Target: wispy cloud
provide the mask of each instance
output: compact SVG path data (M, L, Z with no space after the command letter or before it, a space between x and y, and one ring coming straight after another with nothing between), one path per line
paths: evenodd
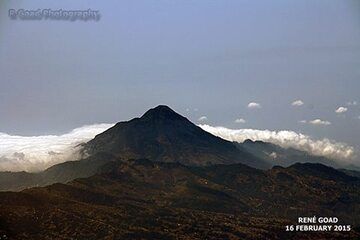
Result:
M186 112L189 112L194 111L192 112L197 112L200 110L197 108L192 108L194 109L188 108L185 109Z
M258 109L262 107L261 104L254 102L250 102L247 107L250 109Z
M315 119L308 122L313 125L322 125L326 126L327 125L331 125L331 122L324 120L319 119Z
M222 138L230 141L243 142L248 139L255 141L258 140L273 143L285 148L293 148L304 151L316 156L324 156L333 159L340 159L342 163L351 163L355 161L355 149L347 144L327 139L327 138L316 140L307 135L306 135L292 131L273 131L267 130L245 129L231 129L223 127L215 127L207 125L199 125L202 129Z
M313 120L308 121L306 120L300 120L299 123L304 124L320 125L331 125L331 122L324 120L319 119L315 119Z
M358 104L358 102L356 101L351 101L347 102L347 105L350 106L357 106Z
M290 105L295 106L300 106L304 105L304 102L301 100L297 100L291 103L293 104Z
M236 118L234 122L237 123L246 123L246 120L242 118L238 118L237 120Z
M81 143L88 141L98 134L113 126L113 124L96 124L94 125L90 125L77 128L68 133L60 135L33 136L29 137L11 135L4 133L0 133L0 171L10 170L11 171L39 171L58 163L77 159L79 149L77 146Z
M204 122L208 120L209 119L205 116L201 116L198 120L200 122Z
M347 112L348 108L344 107L339 107L334 111L339 114Z

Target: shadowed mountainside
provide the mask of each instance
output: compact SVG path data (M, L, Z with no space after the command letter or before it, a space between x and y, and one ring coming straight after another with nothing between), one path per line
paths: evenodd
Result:
M84 152L91 155L98 152L106 152L127 159L147 158L153 161L168 162L178 162L187 165L197 165L226 164L242 163L253 167L262 169L271 167L267 163L251 154L236 147L234 143L225 140L215 136L203 130L191 122L186 118L178 114L168 107L161 105L147 111L141 118L136 118L126 122L120 122L111 128L100 134L84 145Z
M44 171L38 173L18 172L0 172L0 191L18 191L22 190L26 188L49 185L55 183L64 183L68 182L77 178L82 178L91 176L97 173L101 172L101 169L107 162L115 160L115 157L110 154L102 153L98 153L86 158L78 161L70 161L54 165ZM120 161L122 159L116 159Z

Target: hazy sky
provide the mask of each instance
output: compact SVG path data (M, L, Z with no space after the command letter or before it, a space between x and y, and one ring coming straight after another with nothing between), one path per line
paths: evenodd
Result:
M28 135L57 134L66 132L86 124L101 123L111 123L141 115L147 109L159 104L166 104L198 123L198 119L203 116L204 123L214 126L277 130L291 130L319 138L329 138L360 147L360 1L313 1L278 1L184 0L178 1L158 0L128 1L0 1L0 132L11 134ZM7 13L10 8L39 9L47 8L72 10L89 8L100 11L101 19L97 22L91 21L87 22L10 20Z

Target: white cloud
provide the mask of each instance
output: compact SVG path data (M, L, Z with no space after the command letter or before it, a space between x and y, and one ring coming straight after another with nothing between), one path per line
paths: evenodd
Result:
M305 120L300 120L299 123L306 124L308 122Z
M247 107L251 109L257 109L261 108L261 105L258 103L254 102L250 102Z
M234 121L236 123L246 123L246 120L242 118L239 118Z
M331 125L331 122L324 120L319 119L315 119L308 122L311 124L316 125L326 125L324 126L328 125Z
M276 144L285 148L292 148L304 151L316 156L324 156L333 159L341 159L343 163L350 163L354 161L355 157L355 151L353 147L341 142L336 142L327 138L316 140L306 135L292 131L285 131L287 130L279 131L262 130L250 129L230 129L223 127L214 127L207 125L199 125L202 129L222 138L230 141L243 142L248 139L255 141L259 140Z
M90 125L77 128L68 133L61 135L34 136L28 137L11 135L4 133L0 133L0 171L39 171L58 163L71 160L75 160L78 158L79 144L91 140L96 135L115 125L113 124L96 124L94 125Z
M350 101L346 104L349 106L357 106L358 104L358 102L356 101Z
M198 121L203 122L208 120L209 119L205 116L201 116L198 120Z
M300 106L304 105L304 102L301 100L297 100L291 103L293 104L290 105L295 106Z
M341 113L345 113L348 109L345 107L340 107L336 109L335 112L340 114Z

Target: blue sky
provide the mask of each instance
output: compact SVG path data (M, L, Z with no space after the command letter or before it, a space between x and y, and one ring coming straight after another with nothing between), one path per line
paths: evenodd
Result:
M0 9L0 132L11 134L25 135L59 134L87 124L100 123L111 123L141 115L147 109L159 104L167 104L197 123L201 116L207 116L206 124L231 128L244 128L278 130L291 130L319 138L329 138L359 147L360 129L360 4L356 1L219 1L172 1L149 0L139 1L1 1ZM35 21L10 20L7 13L10 8L36 9L40 8L65 9L92 9L100 11L102 16L99 22ZM261 108L254 109L247 108L250 102L260 103ZM316 119L332 123L329 125L308 123ZM305 103L301 106L291 106L296 99ZM348 111L341 113L334 112L340 107L346 107ZM235 123L240 117L246 122ZM348 104L351 100L359 104ZM298 123L304 119L307 123Z

